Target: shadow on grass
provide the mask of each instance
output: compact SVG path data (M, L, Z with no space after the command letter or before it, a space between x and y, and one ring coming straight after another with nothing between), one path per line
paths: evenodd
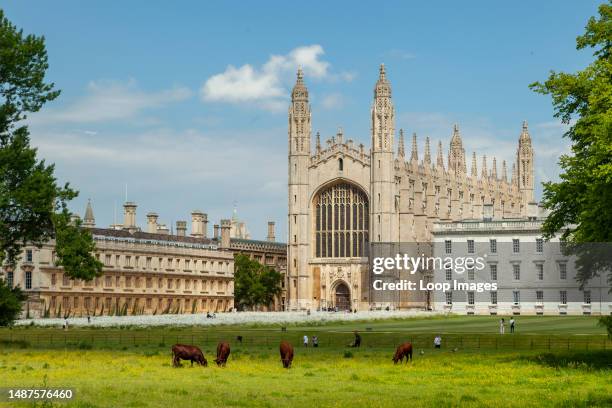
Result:
M600 351L580 352L552 353L547 353L530 356L521 357L521 359L536 363L545 366L555 368L567 368L605 370L612 370L612 350L598 350Z

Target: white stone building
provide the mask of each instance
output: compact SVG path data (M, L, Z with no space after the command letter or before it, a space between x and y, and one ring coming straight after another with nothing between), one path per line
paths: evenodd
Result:
M448 268L434 268L433 281L437 283L450 283L454 286L455 281L465 284L496 284L496 290L454 290L443 292L437 289L433 294L433 308L459 314L540 315L555 315L610 314L612 310L612 300L605 274L588 282L581 291L576 280L575 258L563 255L559 239L552 239L548 242L543 240L541 230L544 214L539 210L539 216L512 219L492 218L454 222L439 222L434 225L434 256L455 258L468 257L482 257L485 269L472 268L460 273Z

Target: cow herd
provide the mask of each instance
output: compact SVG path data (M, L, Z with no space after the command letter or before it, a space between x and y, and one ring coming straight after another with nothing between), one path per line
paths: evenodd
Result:
M203 353L199 347L191 345L179 344L172 345L172 363L174 367L180 367L180 360L190 361L192 366L194 362L202 366L206 367L208 363ZM284 368L290 368L294 357L294 348L288 341L282 340L279 349L282 364ZM405 357L407 362L412 360L413 347L409 341L398 346L392 359L394 364L401 363ZM221 367L225 367L230 353L230 345L226 342L219 342L217 346L215 363Z

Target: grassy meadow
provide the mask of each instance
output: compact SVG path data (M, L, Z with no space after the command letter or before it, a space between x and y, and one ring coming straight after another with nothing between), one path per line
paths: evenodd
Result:
M80 407L284 406L297 407L341 406L368 407L404 406L473 406L478 407L505 406L556 406L571 407L612 406L612 346L591 318L540 318L539 322L526 317L518 319L525 332L504 336L494 349L485 339L502 337L493 333L479 332L497 319L462 318L416 319L308 326L292 326L283 331L278 327L222 327L203 329L184 327L113 329L74 328L64 332L60 329L31 327L0 331L0 387L71 387L75 389L75 399L57 406ZM175 341L190 342L192 335L210 363L207 368L185 365L181 368L172 368L169 348ZM417 344L412 364L394 365L391 360L396 342L411 339ZM281 367L277 342L282 338L289 339L296 346L293 367L287 371ZM231 342L232 351L226 368L218 368L213 363L216 341L223 338ZM298 339L304 334L319 335L321 348L303 348ZM354 328L362 332L363 344L360 349L347 348ZM429 342L437 332L443 333L443 350L434 350ZM468 338L481 338L480 349L473 343L466 343ZM243 345L234 341L237 334L244 336ZM55 335L57 342L40 341ZM447 343L463 338L464 345ZM551 338L559 340L548 347ZM13 406L29 406L26 402Z

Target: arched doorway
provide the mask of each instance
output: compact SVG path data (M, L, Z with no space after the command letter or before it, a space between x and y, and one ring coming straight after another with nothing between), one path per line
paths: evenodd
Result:
M341 282L335 287L335 307L339 310L351 310L350 289L345 283Z

